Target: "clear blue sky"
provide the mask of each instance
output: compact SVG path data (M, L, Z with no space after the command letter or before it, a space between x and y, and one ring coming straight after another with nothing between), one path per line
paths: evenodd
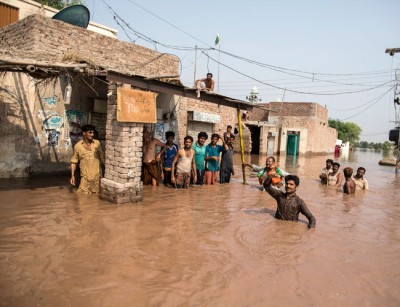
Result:
M400 53L392 57L385 53L385 48L400 48L400 0L329 0L231 1L221 0L217 1L157 0L152 1L136 0L86 0L86 4L91 12L91 20L117 29L119 38L126 41L135 40L137 44L154 49L155 45L135 35L135 31L163 44L193 48L196 44L200 48L214 47L215 35L220 34L222 51L264 64L281 67L277 69L261 65L257 65L235 58L224 53L220 53L219 81L216 86L221 94L245 100L253 86L257 86L263 102L281 100L293 102L316 102L328 108L330 118L354 122L363 129L361 140L380 142L388 140L388 131L394 127L395 113L392 89L395 69L400 68ZM178 50L156 44L157 50L178 55L182 62L181 80L187 86L193 86L195 50ZM218 64L198 50L196 78L203 78L208 70L214 74L214 79L218 81ZM104 1L133 29L124 26L129 38L114 20L114 16ZM211 58L218 60L219 55L216 50L206 51ZM365 90L359 93L335 94ZM309 94L296 93L292 91L304 92ZM334 95L318 95L330 93Z

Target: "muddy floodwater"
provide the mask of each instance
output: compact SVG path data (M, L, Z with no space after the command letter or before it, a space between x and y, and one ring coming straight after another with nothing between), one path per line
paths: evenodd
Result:
M400 173L397 177L393 167L378 166L382 153L356 151L347 158L340 158L341 168L365 166L370 189L350 196L321 185L317 179L327 157L323 156L292 159L283 157L279 160L280 167L300 177L299 196L305 200L317 221L316 230L308 230L305 216L300 215L301 222L287 222L274 219L276 203L267 193L259 190L255 176L248 177L248 184L243 186L239 155L235 153L236 175L229 185L194 187L188 190L176 190L163 187L145 187L143 204L117 206L98 199L96 195L78 194L68 186L68 178L64 177L10 181L2 179L0 190L0 306L400 306ZM265 157L247 156L247 160L264 164Z

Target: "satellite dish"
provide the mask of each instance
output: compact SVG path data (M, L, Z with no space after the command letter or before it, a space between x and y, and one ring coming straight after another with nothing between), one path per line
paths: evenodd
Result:
M83 5L74 5L66 8L60 11L51 18L53 19L60 20L73 25L86 29L89 23L90 17L90 13L87 7Z

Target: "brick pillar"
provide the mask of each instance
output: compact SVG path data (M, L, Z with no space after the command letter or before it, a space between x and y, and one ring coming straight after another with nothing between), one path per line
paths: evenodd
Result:
M107 90L113 94L108 98L107 107L106 140L105 159L105 178L101 179L100 197L118 204L125 203L135 203L143 199L143 184L141 180L142 155L143 139L143 123L125 123L117 121L117 88L121 84L110 83Z

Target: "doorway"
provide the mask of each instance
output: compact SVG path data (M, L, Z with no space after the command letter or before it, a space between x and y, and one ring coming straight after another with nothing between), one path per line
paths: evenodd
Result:
M259 154L260 142L261 128L258 126L252 125L248 125L251 135L251 139L252 145L251 154Z
M288 131L287 138L287 147L286 149L287 155L291 155L294 156L298 155L298 148L299 136L298 132L292 132Z

